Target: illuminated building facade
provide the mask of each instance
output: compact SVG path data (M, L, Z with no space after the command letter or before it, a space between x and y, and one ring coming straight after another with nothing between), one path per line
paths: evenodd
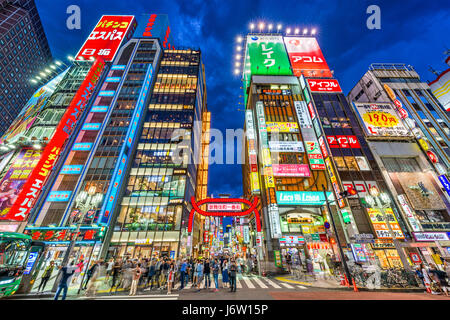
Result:
M243 85L246 107L245 127L247 134L245 148L246 161L243 167L244 194L248 198L257 195L261 196L266 260L273 261L277 268L285 265L284 256L289 253L304 262L309 258L313 261L314 272L319 274L328 272L325 262L326 255L340 256L336 235L329 226L334 221L341 244L348 258L360 263L378 263L382 268L397 267L409 262L398 254L387 225L380 214L377 219L377 210L365 201L369 188L375 186L381 191L389 193L389 188L359 126L357 119L326 62L315 37L307 36L282 36L278 33L266 34L251 34L246 37L243 67ZM404 217L396 203L392 201L391 205L385 210L396 237L399 241L411 240ZM372 244L359 240L363 237L369 237ZM331 212L327 209L325 197L329 200Z
M447 115L443 108L433 95L428 85L420 80L419 76L412 67L401 64L372 64L366 73L349 93L348 97L371 150L392 195L404 218L405 224L412 239L403 246L407 257L419 256L425 262L443 264L436 259L437 253L443 257L450 256L447 249L450 245L448 233L450 229L450 218L448 213L450 209L450 185L448 177L449 133L449 123Z

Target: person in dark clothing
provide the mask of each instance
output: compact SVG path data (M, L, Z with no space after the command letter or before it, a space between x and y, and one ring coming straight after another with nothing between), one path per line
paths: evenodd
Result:
M112 271L112 281L110 289L110 291L112 291L120 274L122 266L122 262L120 259L114 263Z
M59 267L61 274L60 282L57 289L56 293L54 297L54 300L58 300L60 294L62 290L63 292L62 300L65 300L66 298L67 293L68 289L68 284L70 277L74 274L75 270L76 267L71 266L73 265L69 265L64 267L60 266Z
M98 266L98 262L97 261L88 269L87 274L87 278L85 282L82 290L86 290L87 286L95 271Z
M146 288L150 282L150 290L154 289L153 288L153 281L156 274L156 262L153 260L152 260L149 266L148 276L147 277Z
M203 273L205 280L205 289L207 289L210 287L211 281L210 276L211 270L210 265L210 261L208 258L204 263Z
M50 278L54 268L54 261L51 261L49 265L45 269L41 279L41 283L39 284L38 291L39 292L43 292L47 283ZM42 291L41 290L42 288Z
M237 266L234 260L232 260L230 265L229 268L230 286L230 292L236 292L236 278Z

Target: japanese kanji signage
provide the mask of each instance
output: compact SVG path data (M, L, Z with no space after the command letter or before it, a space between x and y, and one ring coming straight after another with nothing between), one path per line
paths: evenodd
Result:
M299 77L303 74L306 77L333 77L319 46L316 39L312 37L285 37L284 40L294 73L295 77Z
M292 73L289 62L281 36L261 36L251 35L247 37L248 52L250 57L251 70L251 74L255 75L292 75Z
M134 16L116 16L106 15L101 17L101 18L76 56L76 60L88 60L91 58L96 58L100 57L107 61L112 61L122 42L126 37L128 32L135 22Z
M310 87L311 92L342 92L342 91L338 82L336 79L307 79L307 81Z
M18 195L9 212L0 219L20 221L25 221L47 178L56 162L64 144L69 137L78 120L83 112L92 94L104 68L105 64L102 59L98 59L92 66L88 73L67 109L58 125L52 138L44 149L41 158L31 173L22 190Z
M360 145L358 140L356 136L343 136L337 135L339 136L327 136L328 143L331 149L332 148L360 148Z
M4 219L5 215L9 212L11 206L14 202L19 192L20 192L28 177L36 166L41 156L41 151L28 148L24 148L18 153L8 171L3 178L0 184L0 219Z

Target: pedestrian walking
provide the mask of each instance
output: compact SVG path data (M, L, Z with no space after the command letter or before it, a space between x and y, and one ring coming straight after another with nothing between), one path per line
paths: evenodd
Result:
M220 264L217 259L215 259L213 265L213 276L215 285L215 289L214 292L220 291L219 290L219 282L218 278L220 269Z
M445 272L438 269L436 265L433 265L432 269L428 272L433 275L434 281L436 283L436 287L441 293L445 293L446 296L448 296L448 286L447 279L446 281L447 276Z
M210 261L208 258L204 263L203 273L205 281L205 287L207 290L210 286L211 279L210 278L211 269L210 265Z
M237 266L234 260L232 260L230 265L229 267L230 285L230 292L236 292L236 280Z
M108 282L110 277L112 276L114 265L114 259L111 258L107 264L106 271L105 283L107 283Z
M52 260L48 266L45 269L42 276L41 281L38 287L38 292L43 292L48 281L49 280L54 269L54 261Z
M96 261L94 261L91 266L88 270L86 274L87 276L86 280L82 289L85 290L87 289L88 284L90 281L95 271L98 266L98 262Z
M145 284L146 288L150 282L150 290L154 289L153 288L154 279L156 272L156 264L155 260L152 260L148 268L148 272L147 276L146 285Z
M106 269L103 260L98 260L96 264L96 267L90 279L90 281L87 286L85 294L87 295L85 296L94 296L96 293L99 280L101 278L105 275Z
M132 281L129 295L132 296L136 295L138 286L139 280L141 277L142 272L141 267L141 263L138 263L134 269L132 271Z
M203 270L204 266L202 262L199 260L197 264L196 270L197 282L197 288L199 292L201 289L201 285L203 277Z
M173 285L176 273L175 268L176 270L174 262L173 264L172 262L169 266L168 274L167 279L167 283L168 291L167 293L168 295L172 293L171 292Z
M187 259L183 259L183 260L180 267L180 286L179 290L182 290L184 288L185 282L186 273L187 273L188 264L186 260Z
M222 280L223 288L228 288L229 282L229 276L228 271L229 273L228 266L228 261L226 258L223 262L222 273Z
M119 260L115 261L113 266L112 273L112 281L110 289L110 293L111 292L117 281L121 273L122 266L122 262L121 259L117 259ZM119 282L120 284L120 281Z
M70 277L74 274L76 266L75 268L72 262L70 265L62 267L63 266L58 267L60 271L61 275L60 281L55 295L53 300L58 300L61 291L63 292L62 299L63 300L67 299L66 298L67 293L68 289L68 285Z

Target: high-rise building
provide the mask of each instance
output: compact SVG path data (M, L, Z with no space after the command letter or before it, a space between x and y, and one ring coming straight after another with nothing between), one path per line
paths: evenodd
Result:
M36 86L31 83L30 79L36 75L51 61L52 57L50 50L34 0L0 0L0 135L3 134L17 116L19 112L36 89Z
M433 262L436 255L447 256L445 248L449 246L450 216L450 186L448 178L448 145L449 125L446 113L433 95L427 84L422 82L412 67L398 64L372 64L370 69L350 92L348 98L353 104L354 111L369 146L393 197L403 215L406 227L412 239L404 244L404 250L408 256L418 256L429 263Z
M27 171L22 170L20 184L9 201L4 201L0 227L9 231L23 231L48 244L48 258L66 263L70 259L128 256L132 257L171 256L186 255L187 231L191 197L202 198L207 194L208 164L208 152L210 116L206 106L205 72L199 49L175 49L172 44L167 15L142 15L137 19L133 16L102 16L88 39L75 57L73 64L67 71L58 77L58 84L42 103L36 103L32 113L25 108L22 113L39 114L38 118L28 123L30 117L23 116L7 133L14 138L18 128L26 127L25 133L15 143L24 148L17 151L15 160L4 150L4 174L27 164ZM196 232L192 236L194 246L201 242L202 230L202 217L195 217ZM116 42L95 38L102 30L117 37ZM5 175L4 185L11 189L10 177ZM71 242L77 229L79 233L73 247Z

